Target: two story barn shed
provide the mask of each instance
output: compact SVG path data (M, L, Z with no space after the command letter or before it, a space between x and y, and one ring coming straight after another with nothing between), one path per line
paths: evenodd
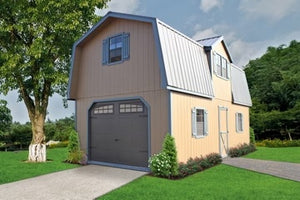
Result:
M156 18L109 12L93 27L74 44L72 56L72 66L69 83L68 98L76 101L76 122L82 148L87 154L89 163L100 164L142 170L148 170L148 160L151 154L160 152L165 134L170 133L175 139L179 161L185 162L189 158L208 154L214 152L220 153L223 157L227 155L228 149L241 143L249 143L249 108L251 101L244 71L233 65L231 58L222 36L196 41L188 37L171 27Z

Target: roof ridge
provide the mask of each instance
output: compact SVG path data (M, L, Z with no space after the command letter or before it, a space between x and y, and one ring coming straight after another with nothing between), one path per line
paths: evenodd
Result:
M209 38L203 38L195 41L198 41L196 42L200 41L213 39L223 37L222 35L215 35L217 36L207 37Z

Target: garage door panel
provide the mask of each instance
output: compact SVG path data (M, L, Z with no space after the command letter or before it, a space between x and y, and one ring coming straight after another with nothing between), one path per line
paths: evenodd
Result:
M103 103L96 103L90 111L90 120L89 159L96 161L136 166L147 167L148 163L148 111L145 105L139 100L132 101L126 101ZM112 108L114 110L108 110Z

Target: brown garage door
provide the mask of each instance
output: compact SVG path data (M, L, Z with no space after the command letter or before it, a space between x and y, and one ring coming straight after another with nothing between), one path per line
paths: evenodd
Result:
M131 100L129 101L122 101L99 103L94 104L90 110L89 119L90 117L89 150L89 160L93 161L117 164L141 167L147 167L148 163L148 112L147 108L141 100Z

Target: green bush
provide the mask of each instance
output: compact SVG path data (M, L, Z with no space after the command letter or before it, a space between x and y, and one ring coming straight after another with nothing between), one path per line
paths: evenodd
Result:
M165 137L163 145L163 150L169 158L171 167L170 172L171 176L176 176L178 173L178 167L177 156L177 152L174 139L170 134L167 134Z
M198 172L202 171L206 169L214 166L221 163L222 161L222 159L220 155L216 153L211 153L205 157L201 157L191 158L185 163L181 162L180 164L179 162L179 169L178 167L179 172L178 177L182 178L195 173Z
M50 144L48 148L54 148L67 147L69 143L69 141L64 141L54 144Z
M169 178L177 175L178 173L177 151L176 148L174 138L169 134L168 133L165 137L163 144L163 148L161 152L158 154L152 156L149 160L149 165L150 169L154 176L167 177Z
M256 149L255 145L250 143L251 144L249 144L243 143L245 144L241 144L236 147L234 147L229 149L229 156L232 157L239 157L247 154L251 152L254 152Z
M276 139L272 140L265 140L257 142L256 141L256 146L269 147L299 147L300 145L300 140L283 140Z
M170 158L166 153L162 151L163 152L157 153L159 154L154 154L149 160L150 169L151 171L154 176L165 177L169 178L171 175L171 169L172 167L170 163L171 163Z
M83 155L83 153L80 149L79 140L78 135L76 131L72 129L69 133L69 142L67 148L68 152L68 156L66 161L70 163L79 164L80 164L81 159Z
M251 144L255 144L255 134L253 128L250 127L250 131L249 129L250 135L249 133L250 137L250 142Z

